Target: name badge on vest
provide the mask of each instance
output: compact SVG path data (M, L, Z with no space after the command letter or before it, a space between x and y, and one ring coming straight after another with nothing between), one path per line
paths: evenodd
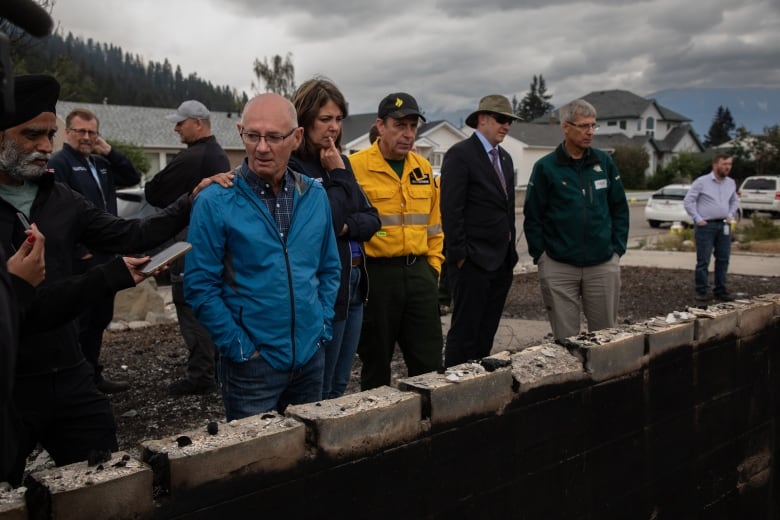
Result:
M414 168L410 173L410 184L415 185L431 185L430 174L424 173L418 168Z

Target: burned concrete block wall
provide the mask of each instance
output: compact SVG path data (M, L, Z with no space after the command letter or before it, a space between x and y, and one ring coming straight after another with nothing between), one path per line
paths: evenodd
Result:
M284 418L272 413L221 426L217 435L185 431L189 444L173 438L146 443L144 461L153 462L154 494L136 488L136 510L126 505L124 518L223 518L277 515L298 518L444 518L479 517L595 519L610 518L686 518L702 516L730 518L775 518L780 514L777 451L780 402L780 294L722 305L574 338L565 345L547 344L492 358L489 363L455 366L444 374L429 374L403 380L397 389L386 387L321 403L291 407ZM56 490L48 498L50 512L62 499ZM128 479L128 486L147 485L149 480ZM77 464L58 471L78 471ZM31 517L37 505L27 502Z

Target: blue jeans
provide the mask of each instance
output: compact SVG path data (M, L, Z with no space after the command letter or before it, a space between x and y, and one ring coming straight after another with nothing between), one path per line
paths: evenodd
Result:
M361 275L361 269L356 267L351 269L349 293L349 302L347 319L333 323L333 338L324 346L325 354L325 366L322 393L322 399L330 399L342 396L350 379L351 371L360 337L363 317L363 304L360 293L359 286Z
M732 237L730 233L724 234L724 228L727 224L722 221L708 221L706 226L695 226L695 239L697 258L695 273L695 288L697 293L706 295L708 287L708 270L710 259L714 252L715 259L714 274L714 288L713 293L717 295L727 293L726 280L726 275L728 268Z
M300 404L319 401L321 397L324 357L323 348L319 348L313 357L306 364L294 371L279 371L272 367L261 355L240 363L221 357L218 363L221 391L226 414L226 420L230 421L273 410L282 413L288 404Z

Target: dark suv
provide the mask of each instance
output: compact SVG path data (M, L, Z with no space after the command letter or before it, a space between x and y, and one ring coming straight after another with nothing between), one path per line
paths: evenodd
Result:
M755 211L767 212L774 215L780 215L780 176L750 176L743 181L739 189L738 194L740 198L740 206L744 216L748 216Z

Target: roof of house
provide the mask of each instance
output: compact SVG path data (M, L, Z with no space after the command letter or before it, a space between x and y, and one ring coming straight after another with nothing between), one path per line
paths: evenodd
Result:
M593 105L597 113L597 118L601 120L626 118L633 119L640 118L650 105L654 105L665 121L676 122L690 122L690 119L659 104L653 99L644 98L631 92L623 90L608 90L604 91L594 91L581 98ZM534 122L547 122L552 118L558 121L558 108L551 113L537 118Z
M78 107L87 108L96 114L100 122L100 132L106 139L122 141L145 147L183 149L185 146L174 131L175 124L165 119L165 116L175 113L176 108L159 108L60 101L57 104L57 115L64 120L70 111ZM240 115L235 113L211 111L210 116L212 133L223 148L244 150L244 146L236 129L236 125L240 119Z
M342 121L342 143L349 143L368 133L370 128L376 120L376 113L366 113L362 114L351 114Z
M510 126L509 135L514 138L530 146L554 148L563 141L563 135L559 124L546 121L545 123L515 123Z
M697 136L690 125L684 124L672 129L662 141L656 141L658 145L659 150L663 152L673 152L678 143L687 135L690 135L694 140L700 149L704 149Z

